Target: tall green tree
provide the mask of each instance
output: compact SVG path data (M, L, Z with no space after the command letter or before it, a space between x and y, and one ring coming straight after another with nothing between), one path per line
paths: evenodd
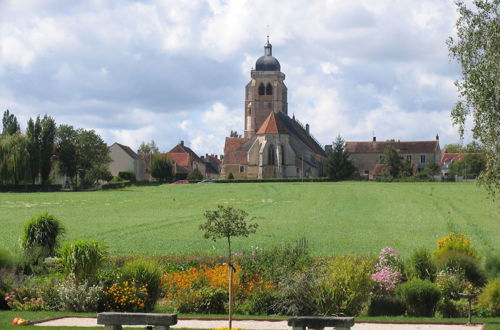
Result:
M59 169L61 173L65 175L73 182L76 177L77 173L77 152L76 148L78 135L76 130L72 126L66 125L60 125L57 130L56 136L57 152Z
M453 177L456 176L464 176L468 178L477 178L485 168L486 162L484 154L475 153L465 154L464 160L456 161L452 162L449 166L450 171L449 175Z
M3 126L2 135L12 135L16 133L20 132L20 127L18 123L17 119L15 115L10 113L8 109L4 111L2 121Z
M394 178L399 178L404 166L403 159L394 147L389 146L384 150L383 159L382 157L383 162L386 166L386 171L390 176Z
M327 172L328 177L333 180L344 180L350 178L353 174L356 169L351 160L350 159L350 155L345 149L345 142L339 134L333 144L333 148L332 152L328 155Z
M482 143L486 151L486 167L479 177L479 183L485 186L489 193L494 196L500 189L500 78L499 70L500 56L500 0L472 0L472 8L469 8L464 0L456 0L459 16L456 25L456 38L450 37L447 42L450 56L458 61L462 70L462 78L456 82L459 92L460 98L451 113L453 123L459 127L459 132L463 137L465 123L470 115L473 119L473 125L472 129L473 137Z
M45 115L41 121L40 149L40 173L42 181L42 184L47 184L49 181L49 176L52 169L53 157L55 153L54 145L56 133L56 124L53 118L49 116Z
M154 140L152 140L148 143L146 143L143 141L140 145L138 151L138 153L145 154L154 154L159 153L159 150Z
M26 132L26 136L28 140L29 147L30 167L30 171L31 183L34 184L37 177L40 172L41 142L41 132L42 130L40 118L38 115L35 121L31 117L28 122Z
M204 233L204 237L215 241L218 239L226 239L228 246L229 284L229 329L232 329L232 281L234 268L232 262L231 239L237 237L247 237L251 234L256 232L258 225L247 220L248 213L240 209L236 209L231 206L218 205L216 210L210 210L205 212L204 215L207 221L199 226Z
M172 178L172 165L171 161L167 155L157 154L153 154L151 158L150 170L151 176L158 180L160 182L166 182Z
M92 169L96 169L93 173L100 173L103 171L97 171L97 169L110 163L111 159L109 155L109 148L100 136L93 130L77 129L77 139L76 150L78 174L84 184L92 184L97 178L87 175L87 172Z
M30 179L30 172L31 172L29 160L29 146L28 139L19 133L14 133L16 134L3 136L0 140L0 183L7 184L14 184L16 185L28 182Z

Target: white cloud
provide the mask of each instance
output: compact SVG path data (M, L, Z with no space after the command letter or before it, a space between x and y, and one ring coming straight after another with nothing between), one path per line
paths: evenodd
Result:
M136 148L139 142L154 139L165 151L184 138L198 152L222 153L225 138L232 129L242 133L244 89L256 60L262 54L268 25L274 54L280 62L288 88L289 113L311 126L311 132L323 143L330 143L339 132L346 139L370 139L373 130L380 138L428 139L439 133L445 143L457 141L456 129L452 127L448 114L456 99L454 83L459 67L449 64L445 40L452 33L456 14L453 2L369 0L342 1L330 0L317 1L291 0L286 3L263 0L248 1L242 0L153 0L145 2L97 1L79 3L57 0L6 2L0 13L0 103L24 120L47 112L59 122L99 130L108 143L118 141Z

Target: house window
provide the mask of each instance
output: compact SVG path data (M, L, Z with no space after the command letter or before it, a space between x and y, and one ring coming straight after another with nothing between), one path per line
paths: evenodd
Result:
M275 157L274 146L271 144L269 148L268 160L268 164L270 165L274 165L275 163Z
M420 162L421 164L425 164L426 162L426 156L424 155L420 155Z
M272 95L273 93L273 88L271 84L269 82L266 87L266 95Z
M409 154L407 155L406 156L406 160L410 162L412 161L412 156L413 155Z
M285 146L281 145L281 164L283 164L284 166L285 162L285 156L284 147Z
M243 173L245 169L244 166L240 166L239 168L239 172L242 173Z
M265 91L266 89L263 83L260 83L258 90L258 94L261 95L265 95Z
M382 163L383 161L383 154L379 154L379 163Z

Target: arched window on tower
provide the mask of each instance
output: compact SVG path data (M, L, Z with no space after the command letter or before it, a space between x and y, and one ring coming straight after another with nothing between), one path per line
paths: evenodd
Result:
M265 95L265 87L263 83L260 83L258 90L258 94L261 95Z
M274 146L272 144L269 146L268 157L268 164L270 165L274 165L275 163L275 150Z
M273 88L271 84L269 82L266 87L266 95L272 95L273 93Z

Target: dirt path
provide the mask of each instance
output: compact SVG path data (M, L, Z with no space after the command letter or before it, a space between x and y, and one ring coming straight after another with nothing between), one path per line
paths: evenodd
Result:
M478 330L482 329L482 325L469 326L461 325L425 324L417 324L365 323L356 323L352 330L456 330ZM287 325L287 321L269 321L247 320L238 320L233 322L233 328L253 329L268 330L266 329L286 330L292 329ZM43 326L94 327L98 326L96 322L96 318L81 318L68 317L36 324L36 326ZM192 328L209 329L223 327L227 327L227 320L188 320L180 319L177 324L171 328Z

